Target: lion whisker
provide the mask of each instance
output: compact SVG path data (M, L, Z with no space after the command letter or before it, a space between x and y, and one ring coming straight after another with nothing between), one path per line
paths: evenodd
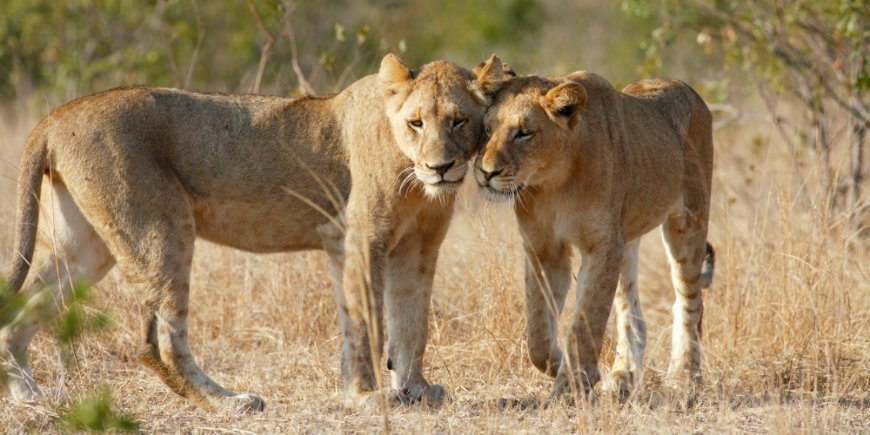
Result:
M405 173L413 172L414 168L413 166L409 167L408 167L400 171L398 175L401 176L407 174Z
M404 179L400 185L399 190L399 195L404 196L409 193L414 184L416 177L414 173L410 171L404 178ZM404 189L407 184L408 189L405 193Z
M525 200L524 193L521 189L518 188L513 191L513 195L517 200L517 201L522 207L525 211L529 211Z

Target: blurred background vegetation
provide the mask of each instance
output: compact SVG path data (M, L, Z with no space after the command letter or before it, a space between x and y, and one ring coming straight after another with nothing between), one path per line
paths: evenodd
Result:
M559 74L582 68L599 71L618 83L633 81L646 56L643 44L660 20L652 14L625 14L617 1L517 0L448 0L439 2L386 0L308 1L266 0L247 1L159 0L73 0L62 2L26 0L1 0L0 6L0 98L7 101L36 94L55 105L78 96L115 86L141 84L181 87L203 91L248 92L254 90L264 46L272 39L258 92L292 96L309 90L319 93L332 93L357 78L375 71L383 53L396 52L409 64L419 65L439 57L471 67L495 52L520 71ZM682 62L681 69L706 70L707 62ZM312 87L307 90L294 70L294 52L298 69Z
M830 207L847 209L856 227L866 229L867 192L862 187L866 171L865 132L870 118L867 98L870 9L864 0L599 0L443 0L345 0L296 1L284 0L69 0L62 2L31 0L0 0L0 105L13 108L2 115L8 122L24 114L44 116L50 109L76 97L112 87L136 84L171 86L201 91L254 92L287 96L334 93L363 75L374 73L383 54L393 51L414 67L440 57L471 67L495 52L521 73L563 74L578 69L599 72L619 87L646 76L676 77L696 87L719 115L717 128L741 117L766 120L792 154L811 153L822 166L824 189L831 193Z

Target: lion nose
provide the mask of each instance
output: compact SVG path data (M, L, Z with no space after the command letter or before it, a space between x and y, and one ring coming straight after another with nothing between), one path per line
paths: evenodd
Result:
M484 176L487 181L504 171L501 169L490 172L487 171L482 168L479 168L481 172Z
M434 165L425 164L426 167L437 172L438 174L443 176L448 170L454 166L455 160L447 163Z

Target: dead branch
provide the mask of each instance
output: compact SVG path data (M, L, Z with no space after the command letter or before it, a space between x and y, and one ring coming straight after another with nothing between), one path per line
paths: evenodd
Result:
M739 110L733 106L728 104L708 104L708 109L713 113L724 113L725 116L714 121L712 129L717 130L726 126L736 120L740 118L741 114Z
M200 15L198 5L196 1L192 1L196 18L196 31L197 39L189 63L187 72L185 76L184 87L185 89L189 88L202 44L204 40L204 29L202 23L202 19Z
M251 90L252 93L259 93L260 87L265 70L265 67L270 57L271 51L275 38L263 21L261 14L258 11L252 0L248 0L247 3L256 20L258 26L262 32L266 35L267 39L261 49L261 55L255 80Z
M291 57L291 64L298 81L300 89L303 95L316 95L316 91L307 80L298 62L298 55L296 39L291 18L291 14L294 7L289 5L285 17L285 31L290 41Z

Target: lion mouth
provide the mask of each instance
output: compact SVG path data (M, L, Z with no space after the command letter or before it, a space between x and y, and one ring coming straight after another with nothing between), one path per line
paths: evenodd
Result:
M442 192L452 193L457 191L464 181L462 179L454 181L446 180L443 179L439 181L434 183L425 183L426 190L431 189L436 190Z
M443 198L451 196L458 192L459 188L462 184L462 180L455 181L442 180L434 183L423 182L423 190L426 196L431 199L438 198Z
M447 180L446 180L442 180L432 184L432 185L440 187L457 187L461 185L463 181L462 179L453 181Z
M452 188L462 184L466 173L466 164L461 164L447 172L443 173L422 170L419 168L414 168L415 177L425 185L440 188Z
M493 200L502 201L510 201L516 198L520 194L522 190L522 186L512 186L505 189L498 189L488 184L484 190L489 198Z

